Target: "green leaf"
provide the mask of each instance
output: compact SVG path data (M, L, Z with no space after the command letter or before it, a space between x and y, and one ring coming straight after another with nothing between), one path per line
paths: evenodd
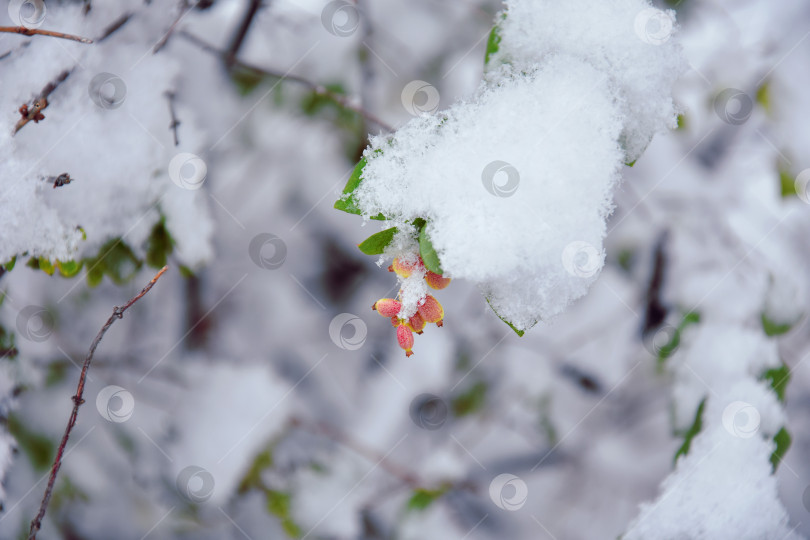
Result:
M784 456L791 445L792 439L785 427L782 427L776 434L773 439L776 444L776 448L770 457L770 461L772 465L772 472L775 473Z
M520 337L521 337L525 334L525 330L519 330L509 321L500 315L495 309L492 305L489 298L486 298L487 303L498 318L506 324ZM532 326L534 326L535 322Z
M94 288L100 284L103 280L103 276L104 274L103 269L100 264L93 266L88 264L87 276L87 280L89 288Z
M409 500L406 507L409 510L421 511L426 509L435 501L447 492L446 486L441 488L432 490L421 488L416 488Z
M334 203L334 208L349 213L359 215L363 213L356 203L353 194L362 181L361 176L366 163L365 156L356 165L345 186L341 197Z
M757 89L755 97L756 101L762 106L766 113L770 114L772 111L772 104L770 92L770 82L766 81Z
M383 254L385 248L390 244L398 230L395 226L375 234L369 237L357 246L364 254L371 255Z
M268 511L280 519L282 527L287 535L292 538L299 538L302 534L302 528L292 519L291 508L291 494L273 490L267 490L266 493Z
M684 114L678 114L677 119L677 130L682 130L686 129L687 124L686 123L686 118Z
M254 70L239 66L235 66L230 73L231 79L241 96L245 96L252 92L264 79L264 75Z
M44 257L40 257L38 260L38 268L43 271L49 275L53 275L56 269L55 265L48 260L48 259Z
M16 254L15 256L13 256L11 260L1 266L7 271L12 271L16 263L17 258Z
M146 250L146 264L154 268L161 268L167 264L168 257L173 251L174 242L165 225L165 218L161 217L160 221L154 226L147 241Z
M56 260L56 266L62 276L68 278L75 276L82 268L82 262L72 261L62 261Z
M90 287L96 287L101 281L105 274L117 285L125 284L135 275L142 265L142 261L137 258L129 246L121 238L115 238L110 240L101 247L96 257L83 259L83 263L86 265L88 283Z
M698 406L694 420L692 424L684 434L684 441L680 448L677 451L673 459L673 463L675 463L679 457L688 453L691 445L692 439L701 431L703 422L702 418L706 402L705 397Z
M443 273L438 255L435 250L425 228L424 227L420 230L418 242L419 241L420 254L427 269L437 274L442 275Z
M667 358L671 356L679 346L682 332L688 327L700 322L700 314L697 312L690 312L686 313L677 327L670 341L659 349L657 362L660 369L664 364Z
M357 164L349 178L340 198L334 204L334 208L351 214L362 215L362 211L358 206L353 194L362 181L361 177L363 169L366 164L366 160L364 156ZM370 217L374 220L385 220L389 219L381 213L380 213L375 216ZM378 148L375 152L382 152Z
M274 462L273 451L273 447L270 447L256 455L247 472L241 481L238 488L238 492L242 494L254 488L259 488L263 485L262 474L265 470L273 466Z
M456 417L460 417L474 413L480 410L485 405L487 391L488 387L485 381L478 381L469 388L468 390L454 398L451 403L453 412Z
M794 323L777 323L772 320L763 312L761 315L762 328L767 336L778 336L786 333L793 327Z
M796 189L796 184L793 177L789 171L780 168L779 172L780 186L780 193L782 198L786 198L799 195Z
M485 55L485 66L488 65L491 57L498 52L502 38L500 26L496 24L489 33Z
M18 445L28 457L32 465L36 471L41 472L49 468L51 464L55 451L55 445L47 436L30 430L16 415L10 414L7 420L7 427L9 432L16 440Z
M787 365L783 364L781 367L768 369L761 375L760 380L767 380L777 396L780 402L784 403L785 399L785 393L787 385L791 378L790 370Z
M625 165L629 167L633 167L637 160L634 160L630 162L626 162Z

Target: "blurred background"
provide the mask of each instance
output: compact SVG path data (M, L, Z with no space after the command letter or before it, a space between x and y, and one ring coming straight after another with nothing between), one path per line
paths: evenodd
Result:
M641 503L655 500L693 421L694 407L678 420L679 384L690 378L710 401L724 368L709 378L716 353L698 350L696 343L734 351L736 333L702 333L711 321L759 336L791 376L784 390L784 423L792 441L774 473L792 533L810 535L810 371L807 323L810 208L808 194L810 5L803 1L685 0L657 5L677 10L678 38L691 67L674 92L682 111L677 131L656 137L615 194L616 209L608 224L606 265L590 293L557 319L518 337L491 312L478 290L460 280L435 294L445 308L444 326L419 335L410 359L399 349L389 321L370 310L376 299L396 295L396 278L355 246L378 229L332 207L367 143L367 134L388 133L420 113L433 113L472 95L481 81L486 45L500 2L472 0L335 0L49 1L9 2L7 25L28 24L96 39L91 45L48 37L0 33L0 66L4 83L0 121L10 129L55 79L43 120L3 135L2 212L7 215L0 239L17 263L2 275L0 398L0 467L4 472L0 538L24 538L41 500L88 346L112 310L140 290L164 263L169 272L109 330L95 355L77 425L71 437L40 537L73 539L244 538L615 538L629 530ZM64 245L75 247L68 264L50 268ZM51 189L56 176L68 171L73 182ZM718 484L746 483L744 468L736 478L717 478Z

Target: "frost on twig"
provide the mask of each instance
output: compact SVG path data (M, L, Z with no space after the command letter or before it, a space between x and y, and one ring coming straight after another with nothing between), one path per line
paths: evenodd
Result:
M78 383L76 393L72 398L74 405L63 436L57 450L55 459L51 469L47 486L37 516L32 520L29 532L29 540L35 540L50 501L57 475L61 466L64 451L73 428L77 421L79 407L84 403L83 396L87 374L96 349L100 343L107 331L117 319L123 318L123 313L150 291L160 277L167 271L168 267L164 266L141 291L121 307L115 306L112 313L96 336L91 344L89 351L84 361Z

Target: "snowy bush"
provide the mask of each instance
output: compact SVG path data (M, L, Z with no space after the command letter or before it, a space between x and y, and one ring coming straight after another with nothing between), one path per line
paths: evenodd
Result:
M598 0L331 1L10 0L0 42L0 68L6 88L0 97L0 348L0 538L27 538L55 461L60 464L39 538L767 538L778 540L807 537L810 494L807 357L809 172L806 86L810 11L803 2ZM88 373L78 420L61 459L57 455L87 350L114 306L122 306L166 263L171 269L104 336Z

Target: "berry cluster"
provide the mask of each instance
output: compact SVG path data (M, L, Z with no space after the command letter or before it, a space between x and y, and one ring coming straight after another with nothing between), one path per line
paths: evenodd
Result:
M407 318L399 318L403 306L400 300L388 298L379 299L371 308L383 316L390 318L392 324L396 329L396 333L399 346L404 349L408 357L413 354L412 349L414 342L413 333L422 334L425 327L428 323L434 323L440 328L443 324L444 311L440 303L431 295L427 294L418 301L416 313ZM451 280L433 272L425 269L421 258L417 257L416 262L408 262L395 258L392 265L388 269L404 279L409 277L416 271L424 275L425 281L430 288L440 290L448 286Z

